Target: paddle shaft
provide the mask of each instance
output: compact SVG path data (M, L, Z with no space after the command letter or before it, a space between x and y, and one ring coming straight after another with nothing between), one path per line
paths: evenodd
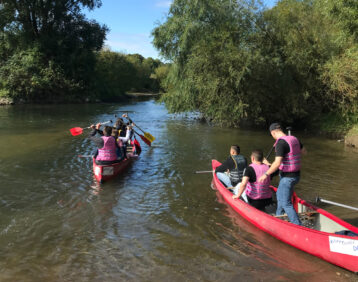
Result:
M208 171L195 171L196 174L207 173L212 173L212 170Z
M266 155L266 160L269 158L274 148L274 147L273 145L269 152L267 156Z
M78 155L78 157L83 158L91 158L94 156L90 155Z
M133 132L139 136L142 137L146 138L145 137L136 131L132 128ZM148 141L149 141L149 140L148 139Z
M107 121L99 124L101 124L102 125L110 123L112 123L112 120ZM88 127L84 128L87 129L91 128L91 126L90 126Z
M147 132L146 132L139 127L135 122L134 124L139 130L145 134L147 134ZM129 118L128 113L127 115L128 120Z
M136 123L135 126L144 133L147 133L141 129Z
M358 208L350 206L335 202L323 199L319 197L317 197L316 202L321 202L334 205L342 207L349 209L351 209L357 211L358 211Z

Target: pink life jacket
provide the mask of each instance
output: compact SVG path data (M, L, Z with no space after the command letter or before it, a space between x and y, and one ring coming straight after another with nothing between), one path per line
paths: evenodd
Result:
M281 164L279 168L282 172L296 172L300 171L301 165L301 149L300 144L297 138L293 136L284 136L277 139L274 146L276 146L277 142L281 139L285 140L288 144L290 148L290 152L284 156Z
M255 164L253 163L249 165L254 169L256 176L256 181L251 183L252 182L248 182L246 189L246 195L252 199L267 199L272 197L272 191L269 186L270 186L270 177L267 177L263 183L258 182L259 178L270 168L265 164Z
M116 142L114 137L110 136L103 136L100 138L102 138L104 142L104 146L100 149L98 149L98 155L96 159L96 160L101 161L113 161L117 159L116 148L115 142Z

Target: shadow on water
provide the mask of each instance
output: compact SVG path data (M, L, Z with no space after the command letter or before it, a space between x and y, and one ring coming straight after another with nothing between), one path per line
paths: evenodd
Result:
M197 122L195 114L179 115L168 114L164 106L149 100L132 100L122 104L39 106L0 107L0 127L2 155L0 162L0 175L2 179L0 186L0 249L0 281L168 281L219 281L285 281L355 281L357 276L281 243L245 221L220 200L210 186L211 176L193 174L197 170L210 170L212 158L225 160L230 144L239 144L245 157L255 148L262 148L267 152L274 142L267 132L220 128ZM86 127L93 123L112 119L126 111L138 125L156 137L152 147L147 147L140 139L143 151L141 157L128 168L127 173L102 185L98 185L93 178L91 159L77 157L81 154L91 154L95 148L87 138L88 130L79 136L74 137L68 132L71 127ZM358 175L351 169L358 160L358 156L344 149L341 143L316 137L299 136L309 152L304 161L301 181L297 186L297 193L305 199L315 199L316 194L331 200L354 206L358 201L355 185L358 181ZM358 226L356 213L328 205L328 210Z

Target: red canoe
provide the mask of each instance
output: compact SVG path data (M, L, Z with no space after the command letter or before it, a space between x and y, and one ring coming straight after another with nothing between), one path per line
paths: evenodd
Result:
M340 219L326 211L311 204L301 199L294 193L293 200L294 206L300 217L304 217L303 222L305 226L299 226L286 221L287 217L282 216L278 217L272 215L261 211L238 199L232 199L232 194L218 179L215 173L213 173L213 188L217 189L227 203L238 213L247 220L260 229L270 234L280 240L294 247L325 260L331 263L354 272L358 273L358 237L347 236L335 234L335 232L342 231L350 231L358 235L358 228ZM212 168L214 169L221 164L217 160L212 160ZM275 191L278 189L272 186L270 187Z
M115 177L124 171L128 166L131 163L139 157L141 150L139 143L139 142L134 143L136 140L133 142L132 140L132 146L130 151L128 152L127 150L127 158L118 163L116 163L109 165L98 165L95 163L95 159L93 157L93 169L94 175L96 179L99 183L102 183L111 179Z

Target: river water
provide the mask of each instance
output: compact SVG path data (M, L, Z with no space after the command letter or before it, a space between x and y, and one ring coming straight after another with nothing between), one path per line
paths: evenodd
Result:
M247 157L252 149L262 148L266 153L274 142L267 131L254 131L216 127L197 121L194 115L169 115L164 106L152 100L134 100L123 104L59 105L39 105L5 106L0 108L0 178L0 281L303 281L358 281L356 275L286 245L259 230L247 222L226 205L210 187L211 174L193 174L197 170L210 170L211 159L225 160L231 144L239 144ZM354 206L358 203L357 185L358 174L355 166L358 162L358 154L337 141L296 133L309 151L303 161L302 179L295 189L298 195L307 200L314 200L316 196ZM139 159L129 167L126 174L100 186L93 179L91 161L87 158L79 158L78 154L91 154L95 146L87 139L88 130L76 137L71 136L69 129L76 126L85 127L93 123L110 120L126 111L136 123L156 137L151 148L142 143L143 153ZM358 226L358 215L354 211L332 206L324 206L327 210Z

